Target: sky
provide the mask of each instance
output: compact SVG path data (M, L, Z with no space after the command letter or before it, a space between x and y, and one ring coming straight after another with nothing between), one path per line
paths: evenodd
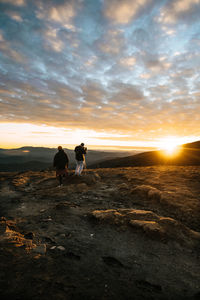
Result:
M200 140L200 0L66 0L0 0L0 146L6 148L28 145L53 147L59 145L69 146L84 142L92 147L143 147L158 146L161 141L172 138L180 143Z

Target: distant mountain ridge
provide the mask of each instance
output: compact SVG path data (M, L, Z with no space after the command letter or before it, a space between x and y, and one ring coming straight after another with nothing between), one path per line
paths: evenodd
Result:
M53 158L57 151L57 148L34 147L30 146L24 146L24 147L13 149L0 149L0 171L24 171L29 170L38 171L42 169L53 168L52 163L53 165ZM117 151L119 152L114 151L112 152L108 151L88 150L87 157L86 161L88 166L95 163L102 161L106 159L111 159L114 157L120 157L129 155L132 153L137 153L140 151ZM75 155L74 150L64 148L69 158L69 168L75 168Z
M152 151L145 152L125 157L120 157L94 164L89 167L94 168L106 168L127 167L140 166L163 165L200 165L200 141L184 144L180 146L180 153L176 155L166 155L164 150Z
M106 168L125 167L140 166L163 165L200 165L200 141L193 142L181 145L181 150L179 155L175 156L170 156L164 155L164 150L142 152L140 151L106 151L88 150L87 157L87 168ZM0 172L25 171L29 170L38 171L45 169L52 169L53 158L57 151L57 148L36 147L28 146L14 149L0 149ZM75 163L74 150L64 148L64 149L68 155L70 163L68 168L75 168Z

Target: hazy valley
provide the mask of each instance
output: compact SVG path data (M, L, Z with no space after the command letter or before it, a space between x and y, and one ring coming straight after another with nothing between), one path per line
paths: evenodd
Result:
M57 151L57 148L33 147L23 147L16 149L0 149L0 171L24 171L29 170L38 171L44 169L52 169L53 163L53 158ZM88 150L87 157L87 166L97 163L114 158L122 157L139 153L140 151L135 150L131 151L108 151ZM69 168L71 169L75 167L75 154L73 150L69 149L65 149L66 152L69 158Z

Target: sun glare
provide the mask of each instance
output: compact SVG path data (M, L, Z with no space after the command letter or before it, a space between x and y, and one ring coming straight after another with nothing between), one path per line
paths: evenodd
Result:
M177 154L178 150L179 152L179 147L177 147L181 144L180 143L178 140L178 138L174 137L169 137L165 138L161 140L160 140L159 144L159 148L165 151L165 154L169 155L173 155Z

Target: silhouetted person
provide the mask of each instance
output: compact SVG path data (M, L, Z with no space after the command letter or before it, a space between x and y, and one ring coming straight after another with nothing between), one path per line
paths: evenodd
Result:
M62 180L67 174L67 170L69 162L68 156L67 155L64 151L61 146L58 147L58 151L55 155L54 158L53 165L56 169L56 176L59 180L59 186L62 186Z
M75 151L76 167L75 171L75 175L81 176L81 174L83 170L85 162L85 155L87 151L87 149L88 148L84 147L84 143L79 144L81 145L75 147L74 151Z

